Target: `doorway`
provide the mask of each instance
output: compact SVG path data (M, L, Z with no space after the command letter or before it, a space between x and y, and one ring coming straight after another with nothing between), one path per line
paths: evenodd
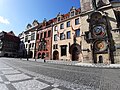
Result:
M79 57L79 51L77 47L74 47L72 51L72 61L78 61Z
M103 56L100 55L99 58L99 63L103 63Z
M54 51L53 54L53 60L59 60L59 52L58 51Z

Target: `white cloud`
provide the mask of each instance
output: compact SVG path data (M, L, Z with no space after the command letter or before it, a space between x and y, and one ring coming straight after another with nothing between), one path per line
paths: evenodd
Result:
M5 18L1 16L0 17L0 23L6 24L10 24L10 22Z

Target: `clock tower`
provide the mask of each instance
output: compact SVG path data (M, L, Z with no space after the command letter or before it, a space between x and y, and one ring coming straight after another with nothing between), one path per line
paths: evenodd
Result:
M82 40L83 42L82 49L83 55L85 55L89 57L90 55L87 54L91 54L91 58L93 63L108 63L106 64L114 63L114 57L113 52L115 51L115 47L113 38L111 30L112 31L116 26L116 18L110 2L108 1L110 0L80 0L81 4L81 30L83 33L83 37L85 34L85 38ZM84 51L86 47L89 52L87 53ZM110 17L114 19L114 21L111 19L110 18ZM84 39L85 39L86 42L84 42Z

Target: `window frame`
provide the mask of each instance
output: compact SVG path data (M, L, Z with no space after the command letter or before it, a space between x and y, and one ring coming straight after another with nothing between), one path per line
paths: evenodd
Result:
M80 23L79 18L76 18L75 21L75 25L81 24Z
M69 21L67 22L66 23L66 27L70 27L70 21Z
M80 29L76 29L75 31L75 35L76 37L80 37ZM78 32L79 30L79 34Z
M71 31L68 31L66 32L66 36L68 36L66 37L67 39L71 39ZM68 35L68 33L70 34ZM70 35L70 36L69 35Z
M65 35L64 33L60 33L60 40L65 40ZM62 36L63 34L64 36ZM63 37L63 38L62 39L62 37Z
M60 25L60 29L64 29L64 23L61 23Z
M58 37L56 33L54 36L54 41L55 41L59 40L56 38Z

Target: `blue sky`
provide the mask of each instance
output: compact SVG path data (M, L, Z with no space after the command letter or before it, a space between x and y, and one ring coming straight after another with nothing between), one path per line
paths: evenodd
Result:
M73 6L77 8L81 7L80 6L80 2L79 1L81 0L0 0L0 31L4 31L8 32L12 30L17 35L26 29L26 25L29 23L31 24L35 19L39 21L39 22L43 21L44 17L45 18L48 20L52 18L56 17L59 12L63 14L67 13L68 11L69 13L70 8Z

